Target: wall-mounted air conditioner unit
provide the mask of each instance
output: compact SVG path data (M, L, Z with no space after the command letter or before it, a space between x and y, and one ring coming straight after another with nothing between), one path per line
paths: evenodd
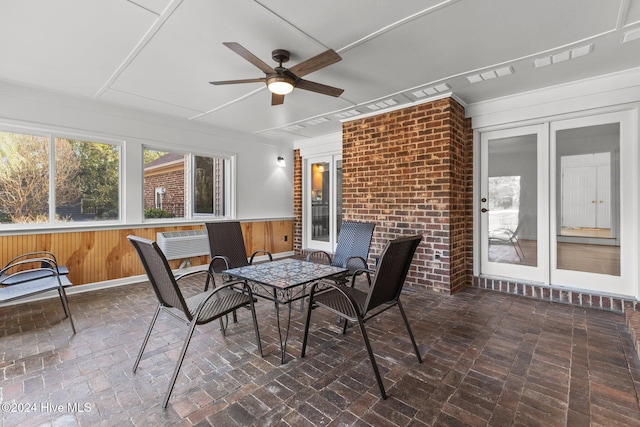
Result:
M182 259L209 254L209 249L208 236L206 230L189 230L170 232L157 232L157 241L158 245L165 255L168 260Z

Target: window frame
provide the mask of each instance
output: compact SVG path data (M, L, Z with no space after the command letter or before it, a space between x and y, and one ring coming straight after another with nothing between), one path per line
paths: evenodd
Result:
M49 159L48 184L49 188L48 195L48 220L44 222L24 223L0 223L0 231L29 230L66 229L78 228L80 229L106 227L124 224L125 210L123 203L124 162L125 140L106 136L98 133L88 133L55 127L34 126L2 121L0 125L0 132L42 137L48 140ZM113 145L118 147L118 219L99 221L94 220L62 222L56 221L56 158L55 143L56 139L78 140L85 142Z
M218 150L209 150L188 145L180 146L178 151L187 154L208 157L220 157L226 159L225 184L226 201L228 205L224 218L207 214L189 215L189 217L148 219L144 219L144 202L139 196L144 190L143 173L143 149L147 148L164 151L175 151L176 146L165 141L125 136L94 131L84 131L75 128L0 118L0 132L15 133L48 138L50 144L55 143L55 138L78 140L115 145L119 146L119 220L60 222L55 222L55 215L50 214L47 222L26 224L0 223L0 233L9 234L26 234L63 231L110 229L120 229L124 227L149 225L176 224L190 225L199 224L208 220L224 220L236 218L237 194L237 179L236 175L237 153ZM55 189L55 168L50 167L49 188L49 207L55 209L55 197L51 194ZM49 157L55 167L55 151L50 150ZM187 195L190 206L193 192ZM189 177L190 189L192 177Z
M142 162L140 171L142 176L142 223L159 223L163 222L168 223L199 222L211 220L226 220L236 218L235 188L236 190L235 177L236 154L230 153L215 152L205 153L199 150L170 148L159 144L151 143L143 143L141 147L142 154L141 158ZM144 150L158 151L185 155L187 158L184 171L186 187L185 196L185 212L183 217L165 218L144 218ZM195 157L222 158L225 162L224 181L225 215L221 216L217 216L213 214L201 213L195 213L195 187L194 183L195 179Z

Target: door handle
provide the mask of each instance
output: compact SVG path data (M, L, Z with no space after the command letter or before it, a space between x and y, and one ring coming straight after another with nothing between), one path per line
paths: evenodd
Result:
M484 208L482 208L481 211L483 213L485 213L489 211L488 209Z

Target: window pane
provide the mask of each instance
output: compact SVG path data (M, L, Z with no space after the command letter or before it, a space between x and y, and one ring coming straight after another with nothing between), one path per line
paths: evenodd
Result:
M56 200L56 222L118 220L120 216L119 211L119 146L109 144L67 139L55 138L55 152L56 166L55 170L56 184L55 190Z
M331 164L327 162L311 163L311 189L312 231L312 240L329 242L329 190L330 168Z
M194 214L212 214L216 216L225 216L225 201L224 197L225 181L224 159L198 156L195 156L195 168L194 185L195 201Z
M144 149L144 218L185 218L185 168L188 156L184 154L150 149Z
M49 210L49 139L45 137L4 132L0 132L0 223L25 223L48 222Z

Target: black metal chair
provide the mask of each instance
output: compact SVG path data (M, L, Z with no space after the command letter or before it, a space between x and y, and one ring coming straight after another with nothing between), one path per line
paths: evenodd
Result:
M397 238L389 242L383 250L373 281L367 292L354 288L354 282L357 275L352 276L351 287L339 284L325 283L329 290L318 290L318 284L314 284L311 290L301 354L301 358L305 356L312 310L317 307L325 308L344 319L343 335L346 331L346 321L357 322L360 328L383 400L387 397L364 324L372 318L394 306L398 306L419 362L423 362L406 316L399 298L416 249L422 239L421 235ZM368 270L366 274L372 273Z
M226 269L236 268L246 266L252 264L256 255L260 253L266 254L271 262L273 259L272 254L265 250L258 250L252 253L250 259L248 259L241 226L239 221L225 221L223 222L213 222L205 223L208 235L211 259L211 264L215 273L219 273Z
M313 258L323 257L327 259L330 265L349 269L349 272L344 276L338 278L338 282L347 283L348 277L353 275L356 271L368 268L367 260L375 224L363 222L345 221L341 226L335 253L333 257L328 253L324 251L316 251L310 252L305 259L310 262Z
M200 271L188 273L178 276L174 276L163 253L156 242L131 235L127 237L137 251L158 300L158 306L154 314L133 367L134 374L140 362L151 333L159 314L163 311L184 322L189 326L188 332L167 390L162 407L166 408L196 325L200 325L208 323L240 308L246 307L250 308L259 352L262 357L262 349L254 305L254 300L250 287L241 282L231 282L219 287L215 287L215 282L213 288L187 298L184 297L176 281L195 274L206 274L208 278L212 275L211 263L208 271L204 272ZM233 288L242 286L243 292Z

